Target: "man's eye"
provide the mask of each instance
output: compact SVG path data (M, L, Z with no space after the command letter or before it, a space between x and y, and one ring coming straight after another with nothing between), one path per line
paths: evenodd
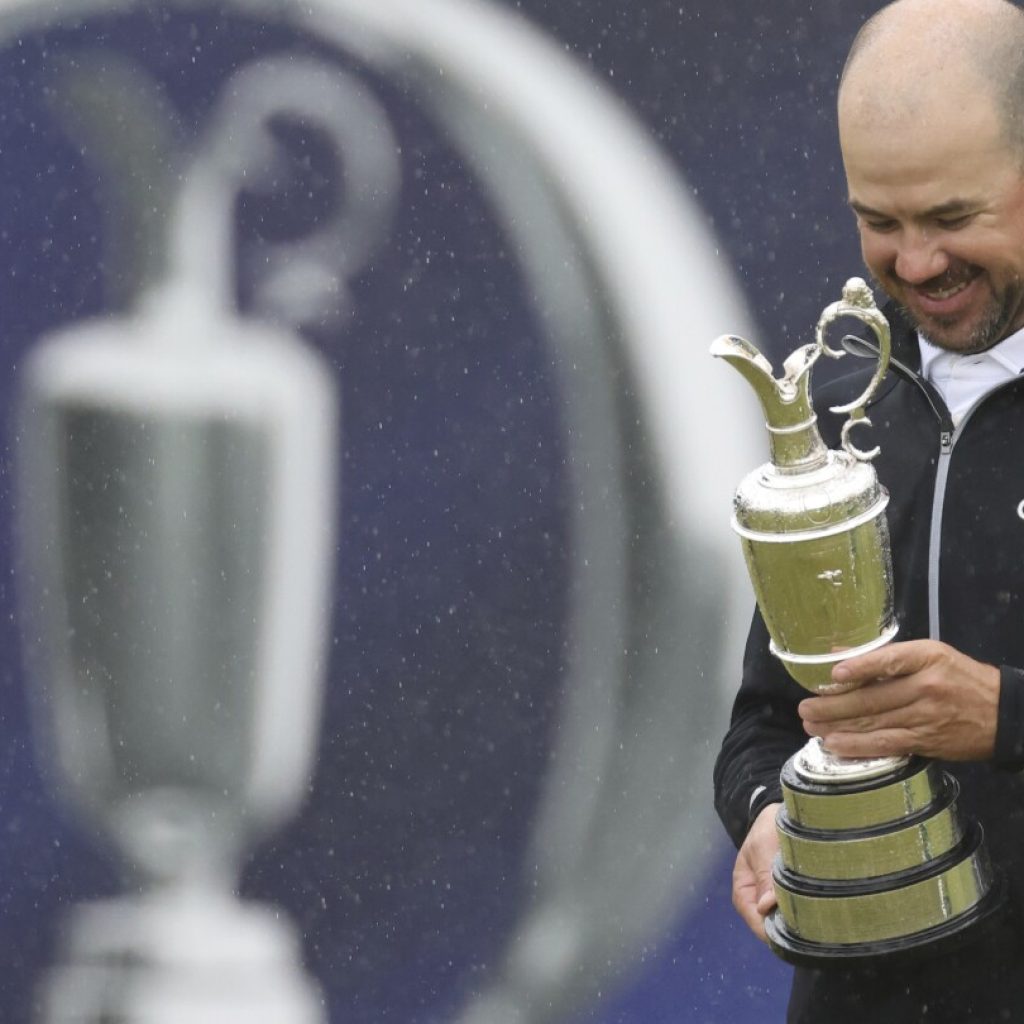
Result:
M893 231L896 226L896 222L891 220L881 220L864 218L861 221L862 226L875 233L885 233Z
M958 216L938 218L937 223L942 230L956 230L967 225L972 218L970 214L964 214Z

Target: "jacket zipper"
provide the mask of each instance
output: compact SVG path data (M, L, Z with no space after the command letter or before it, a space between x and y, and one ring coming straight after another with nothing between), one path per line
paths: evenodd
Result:
M940 434L940 449L937 466L933 497L929 542L928 567L928 597L929 637L934 640L940 640L940 619L939 590L941 537L943 510L951 456L959 428L950 430L951 422L943 425ZM961 421L959 427L963 426L974 407L973 405Z
M918 387L926 398L940 424L939 442L940 446L933 496L929 541L928 566L928 594L929 638L936 640L941 639L939 590L940 576L941 527L952 451L965 426L978 407L988 398L1007 387L1020 381L1021 375L1011 378L982 395L966 411L958 425L954 426L947 407L936 389L915 370L895 358L890 358L890 365ZM875 353L877 349L856 337L857 342ZM855 354L855 350L847 349Z
M940 416L940 446L933 497L929 542L928 567L928 592L929 638L940 641L940 603L939 598L942 521L952 452L967 423L978 407L988 398L1007 387L1017 382L1020 378L1011 378L979 397L966 411L958 424L954 427L947 409L945 416ZM910 371L915 382L928 394L924 379L919 375ZM929 394L929 400L938 414L939 410Z

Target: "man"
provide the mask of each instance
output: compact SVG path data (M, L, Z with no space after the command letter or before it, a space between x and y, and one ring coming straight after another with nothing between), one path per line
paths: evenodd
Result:
M864 684L842 695L812 697L793 683L769 652L767 632L756 615L746 653L743 681L715 772L716 807L739 849L734 875L733 903L748 926L763 940L763 919L775 904L771 876L781 764L813 734L837 754L856 757L915 753L940 760L959 779L965 813L981 821L992 860L1009 882L1012 912L1000 930L941 960L849 970L796 970L790 1021L903 1021L1024 1020L1024 939L1014 919L1024 896L1024 719L1024 377L1024 152L1024 12L1004 0L898 0L874 15L856 38L840 83L838 119L850 204L856 218L866 265L893 302L885 308L893 327L893 367L870 411L880 479L889 490L899 639L884 648L836 666L834 680ZM823 388L817 397L822 408L859 393L862 376ZM822 427L837 418L821 411Z

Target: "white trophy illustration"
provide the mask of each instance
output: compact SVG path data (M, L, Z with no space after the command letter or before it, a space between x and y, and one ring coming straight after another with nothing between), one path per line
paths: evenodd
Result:
M393 149L383 115L336 71L297 61L263 61L236 74L199 154L191 161L172 217L167 274L127 315L78 325L39 342L23 371L20 424L25 609L34 628L40 716L62 792L115 849L131 881L124 896L73 909L59 965L44 980L40 1002L46 1024L125 1022L211 1024L316 1024L327 1018L316 985L303 971L297 933L279 910L238 900L237 876L248 847L292 815L306 790L316 747L334 541L338 409L333 382L320 357L286 325L344 303L344 258L329 259L342 240L349 261L364 255L387 216ZM344 150L358 132L360 156L350 162L345 209L311 240L294 245L261 283L261 319L236 311L232 254L234 194L274 161L267 120L282 113L310 120Z

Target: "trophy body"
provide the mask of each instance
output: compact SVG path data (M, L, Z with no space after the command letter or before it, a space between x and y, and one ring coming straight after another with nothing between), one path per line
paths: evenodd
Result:
M328 376L316 357L283 332L233 316L168 316L163 309L74 328L37 346L24 374L22 406L22 506L31 611L44 642L37 651L41 716L59 767L56 781L70 801L119 854L129 880L125 895L76 908L70 916L59 965L46 978L41 997L41 1024L97 1024L101 1021L214 1024L320 1024L325 1013L316 984L302 969L298 932L278 909L240 901L234 890L247 847L286 820L300 803L310 773L319 718L323 625L330 572L335 396Z
M867 423L862 410L888 368L890 331L863 281L850 279L840 301L827 308L818 324L816 341L795 351L785 362L783 378L775 379L769 362L745 340L728 335L715 340L711 351L738 369L759 394L771 440L771 461L748 475L735 493L733 527L740 538L758 604L771 638L770 648L797 682L812 693L838 692L830 674L836 662L882 647L896 635L890 546L885 510L889 498L869 461L878 451L862 452L849 441L851 428ZM957 938L1000 906L1000 892L987 861L980 827L960 814L957 781L918 757L843 758L832 755L816 737L786 763L781 776L784 805L776 819L780 851L772 873L778 905L765 923L772 950L788 961L819 966L912 951ZM856 317L869 325L878 337L881 358L871 383L859 399L831 411L848 414L841 451L828 450L819 435L809 393L810 370L819 355L841 356L824 343L825 328L838 317Z

